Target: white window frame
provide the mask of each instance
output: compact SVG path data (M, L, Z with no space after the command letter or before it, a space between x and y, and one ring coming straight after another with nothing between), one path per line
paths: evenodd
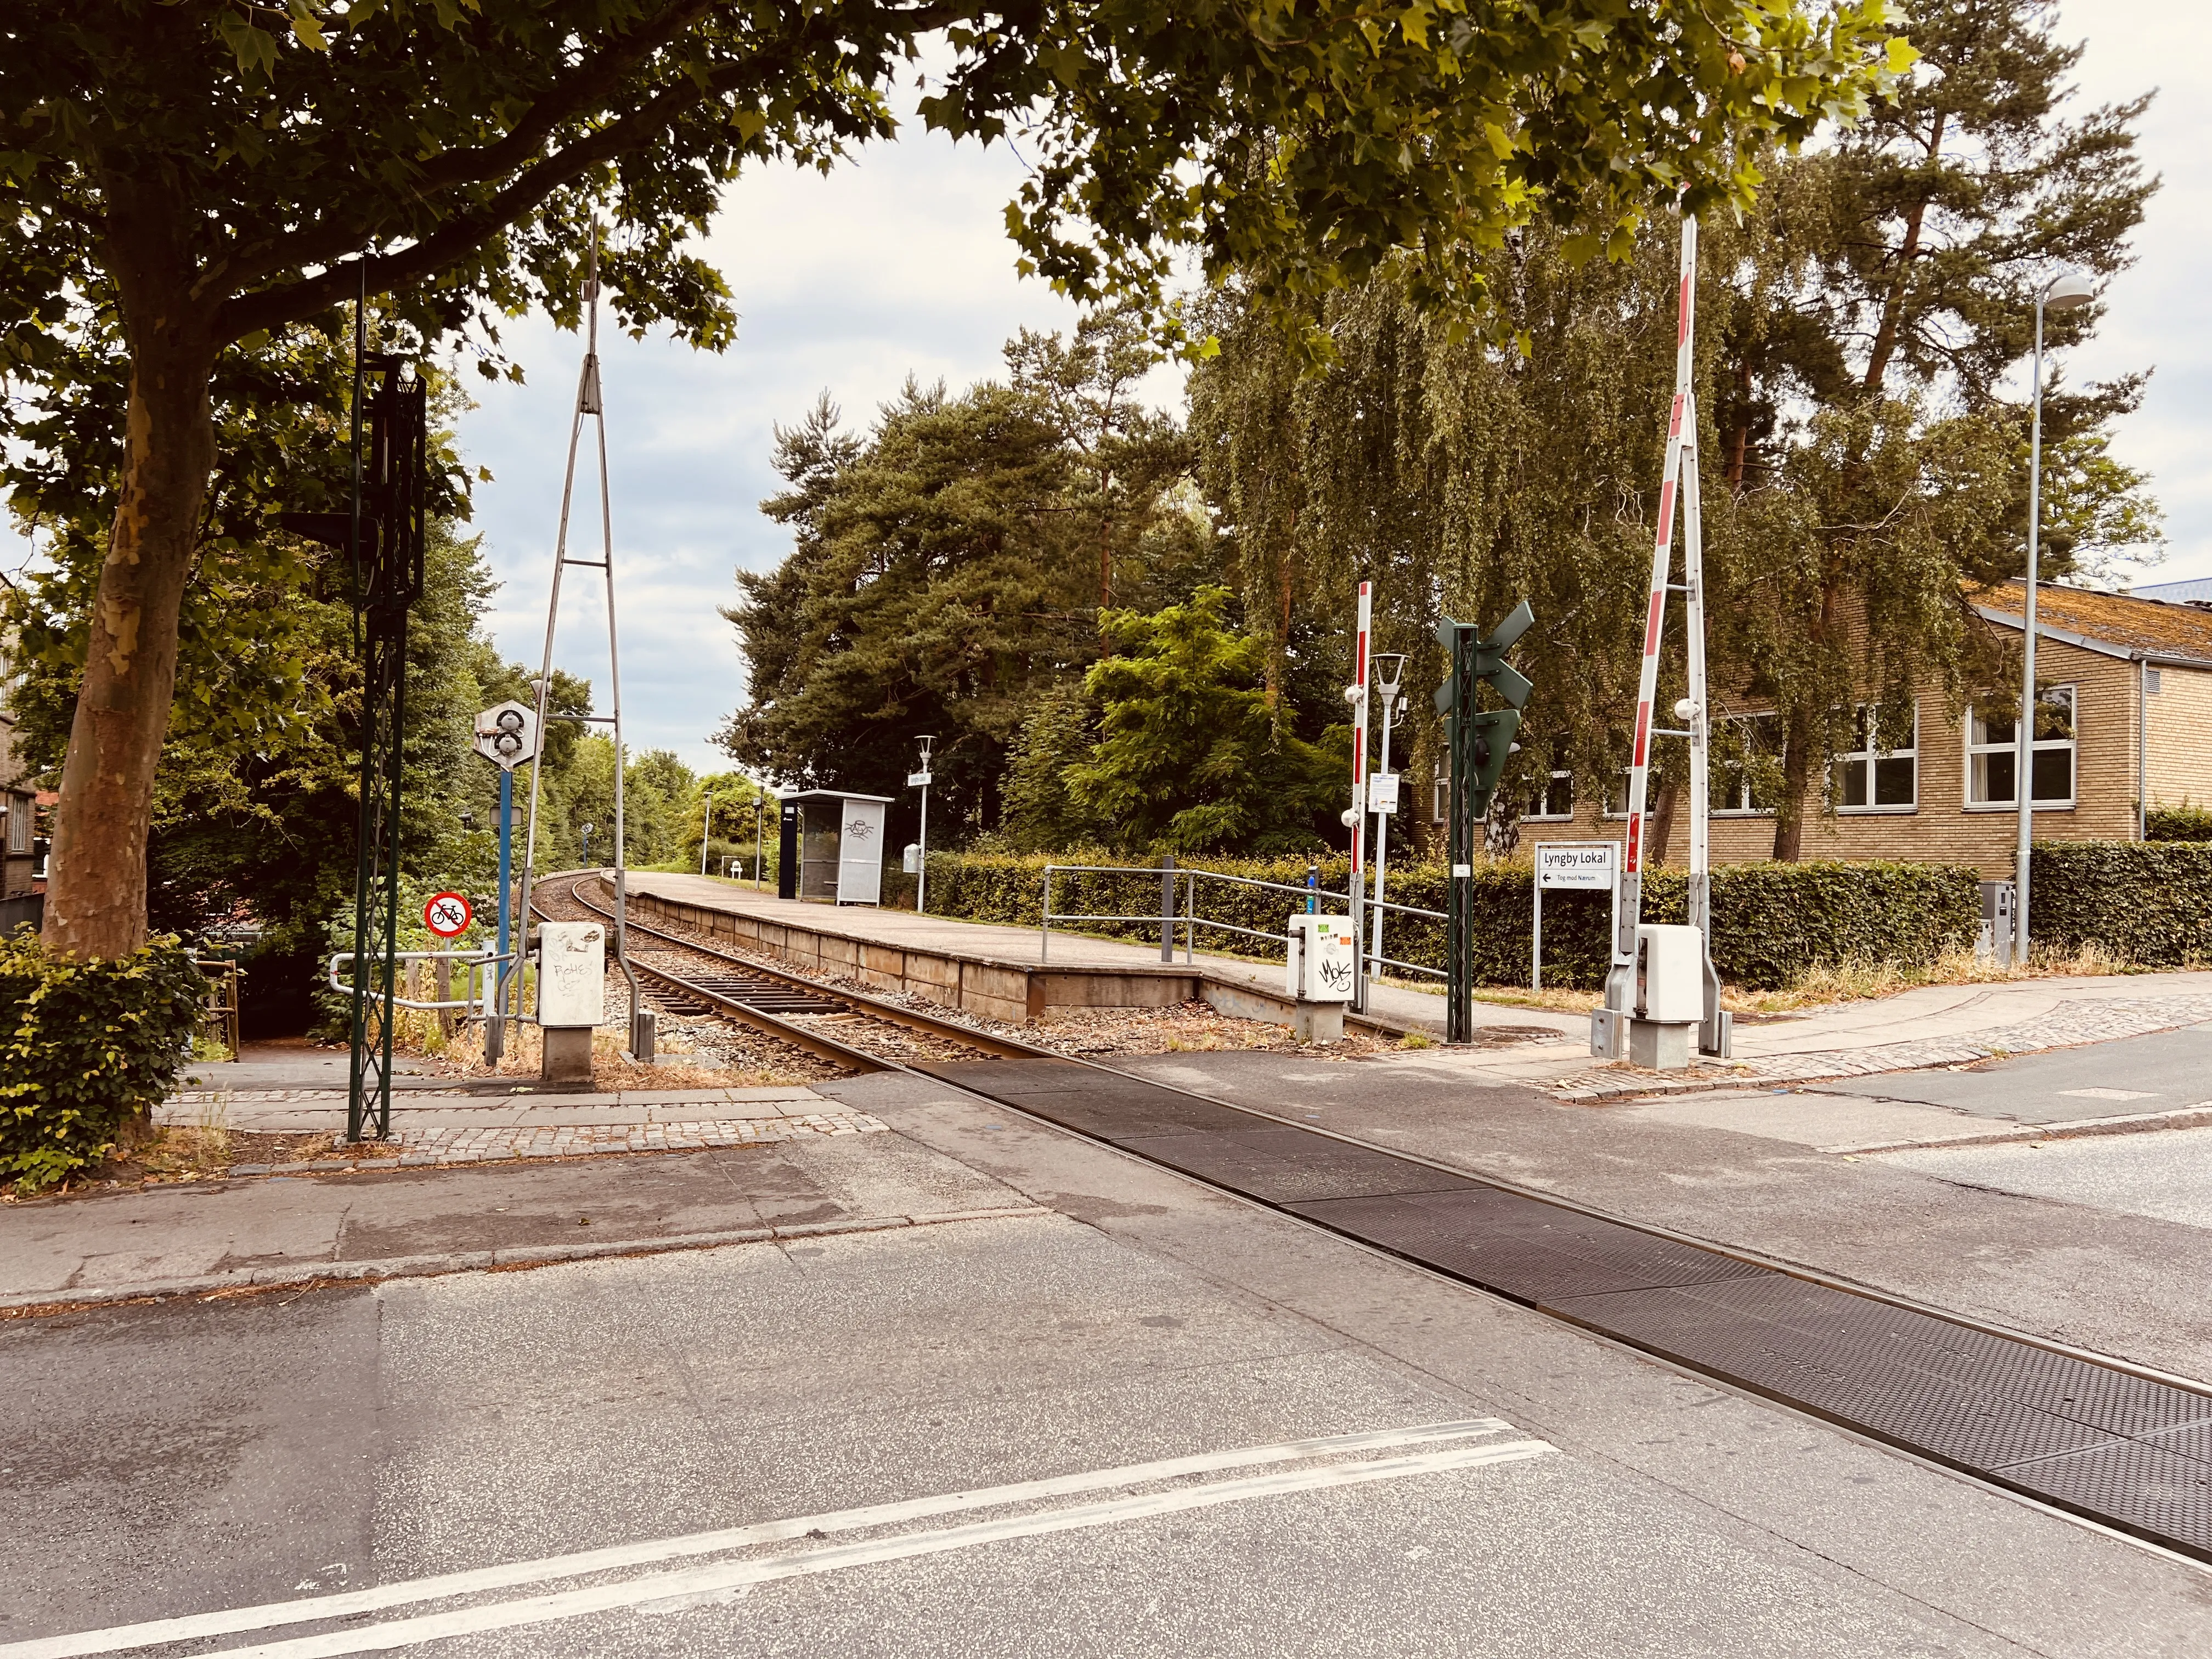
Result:
M1571 769L1553 769L1549 775L1549 781L1532 803L1532 808L1545 805L1553 785L1564 781L1566 787L1567 809L1565 812L1547 812L1532 810L1523 815L1523 822L1547 823L1562 823L1573 821L1576 809L1573 773Z
M12 856L27 856L33 852L35 796L9 792L0 804L4 806L6 852Z
M1776 817L1777 807L1759 807L1747 804L1750 785L1747 779L1741 787L1741 797L1747 804L1727 806L1710 805L1709 814L1712 818L1758 818ZM1716 726L1729 724L1748 724L1762 720L1772 721L1778 732L1779 716L1772 711L1755 711L1751 713L1721 716L1715 722ZM1717 774L1722 767L1717 757L1711 757L1708 763L1711 774ZM1709 791L1717 780L1712 778L1709 782Z
M2064 738L2036 738L2033 741L2028 783L2032 791L2035 754L2064 750L2069 755L2069 793L2065 797L2032 797L2034 811L2072 811L2079 799L2079 748L2081 711L2078 683L2066 683L2040 687L2038 702L2049 701L2063 692L2068 704L2070 736ZM1974 793L1976 758L2001 755L2017 757L2016 726L2014 736L1996 743L1977 740L1984 720L1979 709L1970 706L1966 717L1962 797L1964 810L1972 812L2016 812L2018 809L2018 782L2013 799L1996 801L1976 799Z
M1854 712L1854 720L1863 721L1866 747L1835 755L1830 762L1832 782L1839 769L1856 767L1863 769L1866 783L1866 804L1857 805L1842 805L1843 788L1836 784L1837 812L1840 816L1907 815L1917 811L1918 713L1917 698L1912 708L1913 723L1912 741L1909 745L1886 750L1874 746L1878 735L1879 704L1858 703ZM1911 802L1876 804L1875 762L1905 760L1911 763L1912 788Z

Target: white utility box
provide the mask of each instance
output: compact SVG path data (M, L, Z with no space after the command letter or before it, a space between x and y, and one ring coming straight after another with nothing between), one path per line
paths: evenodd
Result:
M1289 952L1285 985L1287 993L1303 1002L1346 1003L1352 998L1355 970L1354 939L1349 917L1297 913L1289 918Z
M1662 1024L1697 1024L1704 1018L1703 936L1700 929L1687 926L1640 925L1637 933L1637 971L1635 1012L1639 1018Z
M596 1027L605 1021L606 930L602 923L545 921L539 926L538 1022L550 1028Z

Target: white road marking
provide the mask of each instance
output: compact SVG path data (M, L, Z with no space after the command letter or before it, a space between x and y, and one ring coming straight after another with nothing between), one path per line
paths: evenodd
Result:
M388 1607L752 1547L808 1534L863 1529L948 1514L1273 1463L1494 1434L1511 1429L1503 1419L1487 1418L1326 1437L1182 1457L619 1546L446 1574L351 1591L0 1645L0 1659L65 1659L371 1613Z
M2125 1101L2153 1097L2156 1092L2104 1087L2089 1087L2086 1088L2059 1091L2061 1097L2074 1097L2114 1101Z
M543 1624L599 1612L654 1603L702 1606L706 1599L762 1583L966 1548L987 1543L1114 1524L1249 1499L1528 1460L1555 1449L1540 1439L1322 1466L1024 1515L934 1531L900 1534L759 1560L718 1564L507 1602L485 1605L224 1651L228 1659L314 1659L394 1649L482 1632Z

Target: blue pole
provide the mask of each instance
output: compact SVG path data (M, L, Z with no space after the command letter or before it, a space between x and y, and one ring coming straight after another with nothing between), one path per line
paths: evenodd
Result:
M497 910L497 950L503 957L508 951L510 931L510 893L513 805L513 771L501 768L499 815ZM502 963L498 971L503 977L506 965Z

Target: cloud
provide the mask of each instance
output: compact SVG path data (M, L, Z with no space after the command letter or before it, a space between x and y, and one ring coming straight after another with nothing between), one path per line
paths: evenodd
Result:
M2154 581L2212 574L2212 478L2200 456L2212 418L2212 332L2203 325L2212 276L2212 161L2198 125L2212 99L2212 8L2188 0L2069 0L2057 23L2058 38L2087 42L2076 78L2081 94L2067 112L2076 117L2098 105L2124 102L2156 87L2159 92L2140 128L2139 149L2150 170L2164 177L2133 242L2137 262L2112 282L2096 338L2069 354L2063 369L2074 384L2148 368L2155 370L2142 410L2121 422L2112 450L2117 459L2152 474L2152 489L2167 510L2169 558L2143 578Z
M1021 183L1021 163L1006 148L957 144L911 125L899 143L872 149L828 177L787 167L759 172L735 185L705 251L728 281L742 318L738 343L719 357L661 340L602 339L627 734L633 748L670 747L695 766L729 764L708 738L742 696L744 669L732 629L715 611L734 597L733 571L769 568L788 550L788 533L758 514L757 503L781 485L771 467L774 425L797 420L826 389L852 425L865 427L909 377L959 386L1002 373L1001 344L1020 328L1071 330L1077 312L1042 283L1018 279L1001 212ZM534 664L540 657L559 489L582 343L538 319L508 331L527 383L486 389L459 434L470 460L490 467L497 481L477 489L477 524L502 587L491 623L503 652ZM564 585L557 661L604 684L605 625L596 570L571 570ZM595 557L599 531L589 453L580 462L575 552ZM1163 401L1180 396L1172 376L1158 388Z

